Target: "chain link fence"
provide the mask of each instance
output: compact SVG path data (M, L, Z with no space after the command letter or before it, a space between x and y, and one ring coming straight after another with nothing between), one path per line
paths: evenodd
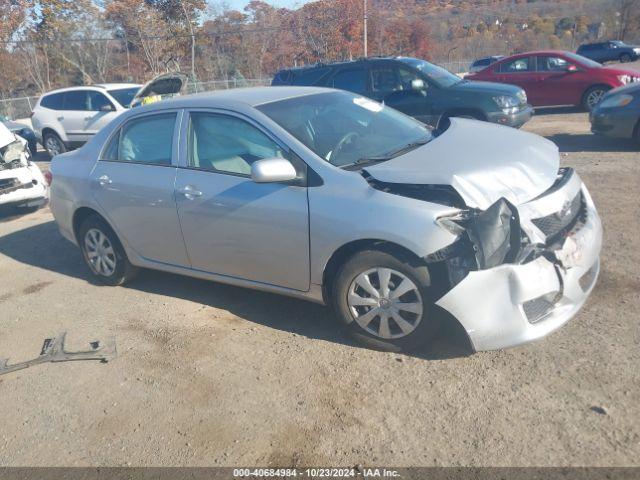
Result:
M234 79L190 82L185 90L189 93L197 93L210 91L249 87L263 86L267 86L271 84L271 78L246 79L242 78L232 78ZM29 118L33 108L37 102L39 96L32 96L30 97L25 97L6 99L0 99L0 117L5 117L16 120ZM468 72L471 61L462 60L437 63L454 74L462 74Z
M37 96L33 96L31 97L26 97L7 99L0 99L0 117L6 117L10 119L24 119L29 117L39 97Z

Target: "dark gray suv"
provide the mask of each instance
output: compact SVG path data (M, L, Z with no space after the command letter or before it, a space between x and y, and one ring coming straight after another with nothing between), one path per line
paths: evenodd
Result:
M404 57L362 59L355 61L281 70L274 77L272 85L324 86L346 90L367 96L392 107L425 123L436 127L451 117L461 117L477 119L519 128L531 118L534 109L527 102L526 94L522 88L513 85L476 81L464 80L443 68L420 59Z

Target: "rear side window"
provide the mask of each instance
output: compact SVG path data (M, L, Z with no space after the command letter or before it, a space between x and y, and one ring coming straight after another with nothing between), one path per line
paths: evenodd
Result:
M171 165L173 146L173 140L176 117L176 113L168 113L145 117L128 122L112 139L102 155L102 160L149 164L162 165Z
M57 94L53 94L49 95L43 97L40 102L40 106L46 108L56 110L61 110L63 106L63 96L62 92Z
M516 73L529 71L530 59L529 57L524 57L502 63L500 66L500 73Z
M88 100L87 91L79 90L75 90L73 91L69 91L64 93L64 101L63 108L64 110L79 111L85 111L89 110L88 105Z
M367 94L367 84L366 71L363 67L358 69L348 69L339 71L333 78L333 88L342 89L361 94Z

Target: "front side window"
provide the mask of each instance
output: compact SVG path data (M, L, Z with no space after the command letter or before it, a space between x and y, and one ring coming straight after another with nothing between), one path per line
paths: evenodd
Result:
M102 111L105 107L114 110L114 107L107 97L103 94L99 92L95 91L88 91L87 94L87 109L91 111Z
M363 94L367 92L367 84L366 71L363 67L358 69L348 69L339 71L333 78L333 87L339 89L345 90L357 93Z
M384 93L394 92L402 89L398 77L396 73L396 69L390 66L382 66L380 67L374 67L371 69L372 91L377 92L386 92Z
M429 130L421 123L397 111L364 97L345 92L330 92L303 96L269 103L256 107L268 116L320 157L334 165L343 167L387 160L431 140L432 136Z
M544 72L563 72L567 70L568 63L565 59L558 57L543 56L545 57L537 57L537 71Z
M265 134L249 123L236 117L226 115L198 112L190 113L188 165L193 168L238 175L250 176L252 163L260 159L284 157L284 151Z
M400 61L421 72L432 83L441 88L447 88L459 83L463 79L443 68L420 59L410 58L401 58Z
M149 116L130 121L114 136L102 155L103 160L161 165L171 165L173 146L173 138L176 119L176 113L168 113Z
M520 58L502 63L500 67L500 73L514 73L527 72L529 69L529 56L524 58Z

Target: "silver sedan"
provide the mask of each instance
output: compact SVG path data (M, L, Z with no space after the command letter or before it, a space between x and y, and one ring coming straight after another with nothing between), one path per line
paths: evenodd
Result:
M405 350L424 345L434 336L443 318L461 323L476 350L497 349L535 340L560 327L579 310L597 281L602 232L600 220L586 187L572 169L559 169L559 154L555 144L531 134L472 120L454 119L445 131L435 132L403 114L358 95L329 89L282 87L237 90L178 98L125 112L78 150L53 158L52 211L63 235L78 246L91 272L106 285L121 285L132 278L140 266L303 298L332 306L348 331L360 341L380 349Z

